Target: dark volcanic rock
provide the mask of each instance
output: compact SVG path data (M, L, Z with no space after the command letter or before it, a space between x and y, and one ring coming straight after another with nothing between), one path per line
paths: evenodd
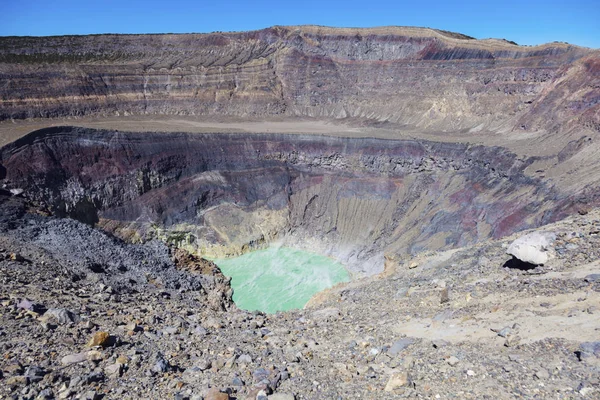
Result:
M504 149L469 145L406 140L357 139L296 135L189 134L126 133L67 127L39 130L2 148L0 159L6 170L5 184L25 188L23 195L62 216L69 216L89 224L95 222L106 230L131 240L159 238L190 250L216 255L237 254L277 237L333 254L348 264L371 259L368 273L383 268L383 251L392 246L402 253L464 245L491 237L499 237L564 216L572 203L569 197L522 173L533 160L519 158ZM81 273L102 275L107 268L119 270L121 257L105 258L100 251L95 259L82 262ZM68 222L50 222L46 232L37 233L36 241L51 244L54 229L63 229ZM65 256L76 253L79 245L76 240L64 246ZM511 192L519 190L522 196L507 200ZM549 202L554 205L548 210L540 206ZM111 239L99 236L97 244ZM144 255L134 256L142 262ZM100 234L90 230L89 236Z

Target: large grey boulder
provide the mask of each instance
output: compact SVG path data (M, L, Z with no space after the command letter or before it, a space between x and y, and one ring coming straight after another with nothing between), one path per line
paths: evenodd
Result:
M555 239L555 234L547 232L533 232L520 237L511 243L506 252L521 261L536 265L541 265L547 262L551 255L549 251Z

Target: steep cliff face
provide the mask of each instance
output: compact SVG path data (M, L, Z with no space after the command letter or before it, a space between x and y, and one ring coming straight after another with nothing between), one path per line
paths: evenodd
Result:
M525 48L502 40L476 40L460 35L426 29L408 28L340 29L305 26L301 27L276 27L253 32L174 35L110 35L37 38L0 37L0 119L92 115L156 114L262 116L285 115L336 118L350 117L391 121L420 129L441 131L472 130L506 131L514 129L560 131L579 129L598 131L600 124L600 53L560 43Z
M355 139L296 135L188 134L129 133L62 127L36 131L1 150L0 159L5 184L10 188L25 188L25 194L60 215L67 215L132 239L158 237L202 254L215 256L232 255L274 241L333 255L360 273L372 273L382 270L384 254L404 255L422 250L461 246L555 220L571 212L577 195L558 192L542 182L525 176L522 172L534 159L521 159L501 148L406 140Z

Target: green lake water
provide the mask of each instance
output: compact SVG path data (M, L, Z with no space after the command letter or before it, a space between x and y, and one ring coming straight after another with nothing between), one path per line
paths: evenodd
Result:
M302 308L313 295L340 282L350 281L348 273L342 265L334 260L324 256L290 248L280 247L271 247L264 250L258 250L233 258L213 260L225 275L232 278L231 284L234 291L233 299L239 308L251 311L258 310L269 313Z

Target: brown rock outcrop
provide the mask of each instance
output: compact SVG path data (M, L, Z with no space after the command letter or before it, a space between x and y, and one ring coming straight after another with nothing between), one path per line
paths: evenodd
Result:
M574 129L596 131L600 130L600 52L560 43L531 47L518 46L503 40L475 40L462 35L428 29L391 27L368 29L342 29L303 26L299 27L276 27L250 32L176 35L106 35L49 37L45 38L15 37L0 38L0 78L5 84L0 86L0 119L94 115L156 114L261 117L278 115L335 118L349 117L393 122L422 130L453 131L465 129L503 131L516 129L562 131Z

